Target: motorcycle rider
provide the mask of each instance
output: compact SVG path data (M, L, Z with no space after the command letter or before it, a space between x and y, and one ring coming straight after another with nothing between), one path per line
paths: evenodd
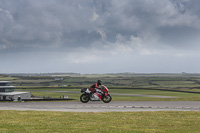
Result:
M100 86L102 85L102 81L100 80L98 80L96 84L95 82L92 86L91 85L89 89L91 92L91 94L95 93L97 90L97 89L101 90Z

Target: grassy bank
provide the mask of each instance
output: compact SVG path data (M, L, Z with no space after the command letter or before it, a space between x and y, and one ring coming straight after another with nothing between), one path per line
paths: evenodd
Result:
M107 133L114 132L112 133L123 132L130 132L149 133L164 132L169 133L167 132L180 133L186 133L191 132L196 133L200 131L200 112L176 112L172 111L166 112L121 112L99 113L83 113L61 112L51 112L29 111L0 111L1 116L0 123L0 129L1 133L6 133L11 132L15 133L24 132L28 133L30 132L34 133L57 132L91 132L103 132Z

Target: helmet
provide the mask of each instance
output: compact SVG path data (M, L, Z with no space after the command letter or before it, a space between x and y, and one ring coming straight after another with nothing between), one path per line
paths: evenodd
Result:
M97 83L98 85L102 85L102 81L100 80L98 80Z

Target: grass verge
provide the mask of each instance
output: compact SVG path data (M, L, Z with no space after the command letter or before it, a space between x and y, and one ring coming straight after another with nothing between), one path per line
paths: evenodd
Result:
M166 133L170 132L177 133L186 133L191 132L196 133L200 131L200 112L182 112L177 111L155 112L117 112L95 113L85 113L63 112L53 112L31 111L0 111L1 116L0 123L0 129L1 133L6 133L10 132L15 133L23 132L30 133L39 133L44 132L42 133L60 132L64 133L65 132L69 133L80 132L101 132L110 133L126 132L149 133L154 133L161 132Z

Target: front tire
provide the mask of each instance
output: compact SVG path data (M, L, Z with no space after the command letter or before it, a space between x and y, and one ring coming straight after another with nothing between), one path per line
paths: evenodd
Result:
M83 103L87 103L90 99L90 96L86 94L82 94L80 97L80 101Z
M102 100L104 103L109 103L112 99L111 95L107 94L109 95L105 95Z

